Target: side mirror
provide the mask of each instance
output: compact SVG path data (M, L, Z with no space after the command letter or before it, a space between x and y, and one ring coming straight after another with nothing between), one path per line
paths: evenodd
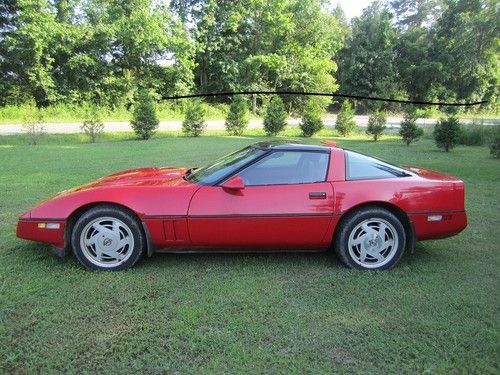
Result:
M243 190L245 188L245 184L243 179L239 176L235 176L224 182L221 186L225 189L235 191Z

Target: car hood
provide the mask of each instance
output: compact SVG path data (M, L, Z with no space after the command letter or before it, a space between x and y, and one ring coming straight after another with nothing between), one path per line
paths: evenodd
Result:
M151 168L142 168L125 170L101 178L93 182L62 192L64 194L97 188L125 186L179 186L189 184L191 184L183 178L189 168L167 167L153 167Z

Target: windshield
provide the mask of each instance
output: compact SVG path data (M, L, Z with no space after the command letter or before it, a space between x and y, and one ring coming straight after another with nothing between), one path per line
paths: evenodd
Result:
M253 147L249 147L222 157L211 164L191 171L186 176L187 181L198 182L207 185L213 184L247 164L249 162L263 155L267 151Z

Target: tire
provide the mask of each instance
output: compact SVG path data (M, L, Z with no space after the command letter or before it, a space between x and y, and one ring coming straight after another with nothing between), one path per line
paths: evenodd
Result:
M385 209L377 208L367 208L358 210L348 214L341 222L334 240L334 248L341 261L347 266L354 269L369 270L384 270L392 268L401 258L406 247L406 235L405 230L400 220L393 214Z
M88 269L116 271L126 269L133 266L140 258L146 248L146 239L139 222L130 212L110 205L103 205L92 208L86 212L76 221L71 234L71 245L74 253L79 262Z

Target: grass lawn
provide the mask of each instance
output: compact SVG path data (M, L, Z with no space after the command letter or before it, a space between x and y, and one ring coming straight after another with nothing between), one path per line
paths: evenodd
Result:
M143 166L200 165L221 155L266 138L254 134L241 137L206 136L196 139L162 134L150 141L132 141L127 134L107 135L97 144L82 143L80 135L47 136L40 146L27 146L21 136L0 137L0 373L92 372L109 373L252 373L284 374L325 373L499 373L500 343L499 325L500 162L490 158L487 147L459 147L448 154L437 150L429 139L407 148L396 139L387 137L376 143L367 141L364 137L337 140L340 145L369 153L397 163L427 167L458 176L465 181L470 225L461 235L445 240L418 243L416 254L407 254L396 268L387 272L359 272L346 269L330 253L308 254L200 254L180 255L158 254L137 264L133 269L116 273L86 271L71 257L60 259L50 256L49 247L15 239L15 226L18 214L52 194L121 169Z

